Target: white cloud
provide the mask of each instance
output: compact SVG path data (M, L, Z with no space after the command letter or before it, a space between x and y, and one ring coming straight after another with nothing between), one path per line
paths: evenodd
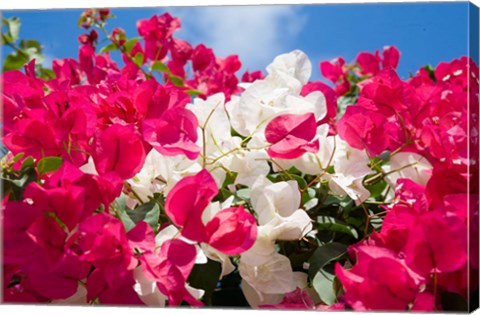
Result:
M245 70L251 70L264 69L273 59L277 55L289 51L288 44L294 40L306 22L306 15L302 13L300 7L272 5L274 6L235 6L184 8L177 8L171 13L180 17L182 21L182 30L176 35L180 38L184 38L195 44L203 43L208 47L213 48L217 56L224 57L230 54L238 54Z

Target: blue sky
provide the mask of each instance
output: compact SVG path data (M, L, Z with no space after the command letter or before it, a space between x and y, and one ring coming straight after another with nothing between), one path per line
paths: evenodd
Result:
M296 49L303 50L310 58L314 66L313 79L320 78L318 65L320 61L342 56L349 62L361 51L374 51L388 45L396 45L402 54L398 72L404 78L426 64L436 65L441 61L448 61L467 54L467 40L468 2L451 3L322 4L312 5L276 6L217 7L111 9L118 18L109 21L108 30L118 26L125 29L129 37L139 36L136 30L136 20L145 19L166 10L182 18L182 28L175 36L187 40L194 44L204 43L213 48L218 56L224 56L235 53L239 54L244 66L242 70L264 69L276 55ZM17 16L22 19L21 38L39 40L44 46L47 62L57 58L76 57L79 44L76 39L84 30L75 25L82 10L49 10L7 11L3 12L4 17ZM2 54L9 53L7 48Z

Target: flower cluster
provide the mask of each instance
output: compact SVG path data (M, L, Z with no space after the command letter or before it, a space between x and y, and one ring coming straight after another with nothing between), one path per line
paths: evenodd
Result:
M450 310L452 301L467 301L478 280L478 239L478 67L466 57L422 69L406 81L395 73L400 54L396 47L386 47L382 53L360 53L351 66L342 59L320 63L320 72L337 87L310 81L313 63L299 49L276 57L265 71L246 72L240 80L236 75L242 65L237 56L217 58L212 50L201 44L195 47L173 36L181 21L167 13L137 22L140 38L128 39L123 29L105 30L106 21L111 18L109 10L88 10L82 15L80 24L90 32L80 36L79 58L53 61L54 78L44 79L37 76L34 60L25 65L25 71L10 70L2 74L4 107L3 142L9 152L2 160L4 186L3 211L3 300L7 302L171 306L226 305L218 300L223 292L240 296L230 306L324 310ZM103 31L110 42L98 51L98 30ZM125 65L118 65L109 54L119 50Z

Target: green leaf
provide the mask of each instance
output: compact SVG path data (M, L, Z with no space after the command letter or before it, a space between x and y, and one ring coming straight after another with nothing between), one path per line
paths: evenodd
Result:
M22 52L15 51L7 56L4 62L4 64L3 71L16 70L21 69L29 60L29 56L26 54Z
M34 160L32 156L28 156L23 162L21 168L21 172L23 173L29 170L29 169L33 169L35 165Z
M102 54L110 51L114 51L118 50L118 46L116 44L112 43L109 44L105 46L100 49L99 54Z
M42 159L38 162L37 168L40 175L41 175L58 170L62 164L63 163L63 159L59 157L52 156L50 157L46 157Z
M385 190L387 186L387 184L385 180L381 180L371 185L366 186L366 187L369 191L372 197L377 198L375 197L380 197L381 195Z
M43 79L46 80L53 79L57 76L56 75L53 70L46 68L40 66L38 69L38 76Z
M24 157L25 153L22 152L18 154L13 157L11 161L12 161L12 165L13 164L20 160L20 159Z
M43 47L42 47L41 43L35 40L21 40L20 43L20 48L26 50L24 49L34 48L35 50L36 51L41 52Z
M87 18L86 16L82 15L81 15L77 22L77 26L80 27L81 27L82 24L86 22Z
M184 83L182 78L174 75L170 75L168 76L170 81L176 86L184 86Z
M160 210L158 205L155 201L151 201L137 207L133 210L126 208L126 213L135 224L142 220L148 223L152 228L155 232L157 230L160 214Z
M144 57L143 53L139 52L133 57L134 64L135 63L138 67L142 67L142 66L144 62Z
M8 42L14 42L18 40L20 30L21 22L19 18L17 17L12 17L8 19L2 19L3 25L4 23L7 27L8 33Z
M207 263L203 264L195 264L193 269L190 274L187 281L189 285L195 288L204 290L205 292L203 299L207 305L211 305L212 294L219 280L221 273L222 268L219 262L208 259Z
M342 96L337 99L338 109L337 115L337 119L341 118L345 112L347 107L350 105L355 104L357 97L355 96L349 95L345 95L347 96Z
M126 195L125 194L121 194L115 201L115 208L117 211L118 215L124 226L127 232L134 228L135 227L135 223L130 217L127 213L126 199Z
M168 74L172 74L171 73L170 69L162 62L160 61L156 61L151 65L152 70L157 71L163 72Z
M426 65L425 67L424 65L424 69L428 72L430 78L435 82L436 82L435 71L435 69L430 65Z
M318 230L326 230L334 232L338 232L351 235L352 236L356 239L358 239L358 232L353 228L342 221L333 217L327 216L318 216L317 219L318 224L317 227Z
M308 210L312 209L318 205L320 199L316 198L317 193L315 189L311 188L308 188L307 190L302 193L302 202L304 209L308 211Z
M125 52L128 53L130 53L131 52L133 48L136 43L137 42L138 42L140 38L139 37L135 37L128 40L124 43Z
M334 287L334 283L335 275L328 272L321 268L317 273L313 279L312 283L313 287L318 294L320 298L325 304L330 305L334 304L337 301Z
M309 261L310 264L308 272L310 279L313 279L319 270L323 268L328 264L333 261L339 260L346 252L348 246L345 244L333 242L334 243L328 243L316 249Z
M306 211L310 210L314 208L318 205L319 201L318 198L313 198L305 202L303 206Z
M251 191L249 188L243 188L245 189L241 189L236 192L236 196L242 200L248 201L250 199L250 195Z
M203 92L199 90L189 89L191 90L186 90L185 93L187 93L189 96L194 97L195 97L202 94Z

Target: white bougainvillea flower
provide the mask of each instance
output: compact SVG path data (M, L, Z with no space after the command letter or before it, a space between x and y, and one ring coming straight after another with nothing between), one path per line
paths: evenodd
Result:
M326 174L326 178L330 179L329 187L337 194L350 196L355 202L358 205L365 201L370 195L369 191L363 186L363 180L367 175L376 173L368 167L369 158L365 150L358 150L351 147L344 141L337 136L334 137L336 138L330 137L329 141L333 141L334 151L332 162L334 169L334 174Z
M267 161L268 155L265 150L241 150L234 153L229 168L232 171L237 172L237 176L235 180L235 184L239 184L247 186L252 186L256 179L260 176L264 177L269 174L270 168Z
M306 54L299 50L295 50L286 54L282 54L274 58L273 62L267 66L267 71L269 75L274 77L278 80L283 81L284 85L289 87L295 90L299 89L309 81L312 70L312 65Z
M289 258L276 252L269 256L267 261L262 264L257 264L253 265L241 260L239 267L241 277L253 287L256 291L269 294L280 294L293 291L295 288L293 273Z
M275 239L270 235L271 227L258 226L258 232L256 241L252 247L241 255L241 261L250 265L261 265L265 263L269 260L272 255L276 253L275 244Z
M186 108L192 111L198 119L199 125L199 143L206 146L207 154L209 156L211 151L223 151L231 148L230 145L227 149L225 142L229 142L233 140L230 131L231 129L229 120L224 106L225 98L224 93L218 93L209 97L205 100L198 98L195 99L193 104L187 104ZM205 144L203 144L202 128L205 133Z
M383 166L384 172L393 172L385 178L388 184L395 188L396 182L399 178L407 178L421 185L425 186L431 176L431 171L433 167L426 158L416 153L410 152L400 152L393 155L390 159L390 164Z
M259 225L264 225L274 219L276 214L282 217L287 217L293 214L300 207L301 197L298 187L298 183L295 181L290 181L273 183L263 176L257 179L253 185L251 190L250 197L253 208L258 215L258 221Z
M155 150L151 150L146 157L145 162L139 173L127 181L131 188L143 201L148 201L150 196L157 192L166 194L183 177L196 173L200 167L195 161L190 160L184 156L165 156Z
M217 93L204 100L197 98L192 105L188 103L186 107L194 113L199 121L197 145L201 148L201 154L197 160L198 164L206 168L211 174L215 180L217 186L221 186L225 178L226 170L230 168L231 161L233 157L232 153L240 148L241 138L231 136L231 128L228 116L224 106L225 98L224 93Z
M264 229L268 229L270 237L277 240L299 240L312 230L312 220L304 210L298 209L289 216L285 217L276 214L273 219L266 224L262 226Z
M240 135L254 137L258 134L262 134L265 126L271 119L280 114L304 114L308 112L313 112L317 120L323 118L326 113L326 103L324 95L319 91L311 93L306 97L301 97L300 92L302 87L308 80L311 74L311 64L308 58L303 52L297 50L289 53L278 56L274 60L267 68L268 75L262 80L257 80L250 85L239 98L233 98L230 102L225 105L231 119L232 126Z
M249 283L242 279L241 285L242 291L247 301L252 308L257 308L261 305L271 305L280 303L283 298L286 294L270 294L262 293L254 289ZM297 288L303 289L307 288L308 284L308 274L301 272L293 272L294 284Z

